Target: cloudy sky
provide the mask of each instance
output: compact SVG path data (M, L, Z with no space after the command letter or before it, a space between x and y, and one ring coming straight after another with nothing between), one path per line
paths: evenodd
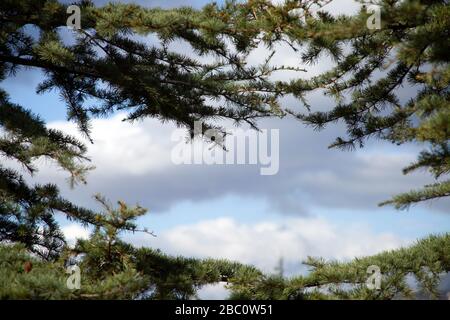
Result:
M283 257L287 274L303 273L301 261L309 255L340 259L349 259L407 245L429 234L449 231L450 226L449 201L439 201L416 206L407 211L400 212L388 207L378 209L377 204L395 194L433 181L425 172L403 176L400 170L414 160L421 148L416 145L395 146L377 141L370 142L364 149L348 152L327 149L328 145L345 130L338 125L317 133L291 118L266 120L259 123L262 129L279 129L279 174L262 177L259 165L175 165L170 156L176 144L171 138L176 126L150 119L132 124L122 122L124 114L117 114L109 119L93 120L93 136L95 143L89 146L89 154L97 168L88 177L88 185L70 189L65 181L66 175L51 163L40 161L41 170L34 181L57 183L68 198L82 205L97 208L91 195L100 192L112 201L121 200L149 208L149 214L138 222L157 233L157 238L143 235L124 235L128 240L138 245L160 248L169 253L200 257L227 258L253 264L268 272L273 272L280 258ZM21 71L13 78L3 81L0 85L10 93L12 101L26 107L41 115L50 126L77 135L75 126L65 121L65 108L57 93L35 95L35 87L44 77L38 70ZM60 222L69 239L87 236L88 231L61 218ZM279 48L275 58L276 63L298 65L298 57L286 48ZM328 9L332 12L351 12L357 8L350 0L340 0ZM183 1L140 1L149 6L177 6ZM308 77L327 68L329 64L325 60L320 64L308 67ZM313 96L311 102L317 108L328 108L327 101L319 96ZM296 108L298 104L294 99L285 99L285 105ZM198 7L206 2L195 0L190 3ZM178 49L185 50L184 44L174 44ZM252 59L257 59L261 52L255 52Z

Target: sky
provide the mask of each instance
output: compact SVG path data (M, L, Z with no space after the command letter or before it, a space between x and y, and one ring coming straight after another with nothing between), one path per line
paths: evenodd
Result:
M157 236L124 234L125 239L137 245L158 248L170 254L199 257L226 258L255 265L267 272L274 272L280 258L284 260L285 272L289 275L299 274L305 271L301 263L307 256L319 256L330 259L346 260L412 244L417 239L432 234L448 232L450 228L449 200L442 200L414 206L407 211L398 211L390 207L379 208L377 204L393 195L433 182L431 175L421 172L404 176L401 170L415 159L422 147L417 145L394 146L380 141L370 141L364 148L349 152L327 148L335 138L345 132L342 126L334 125L319 133L291 118L265 120L259 123L260 129L279 129L279 171L276 175L262 176L258 165L177 165L170 159L176 143L171 139L176 127L172 124L163 124L152 118L131 124L122 121L124 114L116 114L106 119L96 119L92 121L94 145L89 145L89 155L97 169L88 175L88 184L71 189L66 182L67 175L53 164L43 160L38 161L40 171L30 182L53 182L59 185L64 195L75 203L98 209L92 197L96 193L101 193L113 202L119 200L149 208L149 214L138 221L140 225L154 231ZM48 126L79 136L74 124L66 121L66 109L57 92L36 95L36 85L44 79L41 71L28 69L18 72L16 76L2 81L0 86L8 92L12 101L32 110L46 120ZM59 221L66 236L73 242L78 237L88 237L89 231L60 217ZM280 47L274 59L275 63L297 65L299 57L287 48ZM352 0L339 0L330 8L330 12L351 12L357 9ZM179 6L183 1L139 1L146 6ZM307 77L329 68L330 63L325 60L317 65L308 66ZM330 105L321 96L312 96L311 101L314 106L325 109ZM208 288L202 293L209 297L216 297L223 293L220 288ZM297 108L298 102L289 98L283 103ZM207 2L195 0L189 4L198 7ZM251 58L256 60L262 56L261 51L256 51ZM184 44L173 44L180 50L185 50Z

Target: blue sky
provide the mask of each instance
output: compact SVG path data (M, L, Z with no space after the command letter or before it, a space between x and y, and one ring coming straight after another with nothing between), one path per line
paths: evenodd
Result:
M65 175L46 162L39 162L41 170L34 181L56 182L67 197L83 205L95 207L91 196L99 191L113 201L121 199L131 203L138 203L150 209L149 215L141 219L139 223L155 231L157 238L126 235L127 239L137 244L157 247L174 254L231 258L258 265L268 271L273 270L279 257L284 256L290 274L301 271L300 261L308 255L320 255L329 258L347 259L409 244L429 234L447 232L450 228L449 201L442 201L413 207L408 211L397 211L389 207L378 208L377 204L392 195L431 182L432 178L423 172L404 177L400 170L414 159L421 147L412 145L397 147L373 141L365 149L352 152L329 150L326 146L344 129L338 126L316 133L292 119L262 121L261 128L280 129L280 172L275 176L260 177L257 168L250 166L200 166L186 165L176 166L168 161L173 145L169 138L175 127L170 124L162 124L150 119L133 125L121 122L122 115L116 115L108 119L95 120L93 136L95 144L89 147L89 153L98 169L88 176L88 185L71 190L65 182ZM65 121L65 107L57 92L35 95L36 85L43 80L43 74L37 70L21 70L17 75L2 82L0 86L9 93L12 101L31 109L42 117L52 127L77 135L74 125ZM60 219L69 238L86 236L87 231ZM279 61L296 61L284 48L277 53ZM349 1L341 1L347 5L343 11L353 8ZM318 107L325 107L324 103L317 99ZM324 66L312 67L313 73ZM295 104L290 99L286 104Z

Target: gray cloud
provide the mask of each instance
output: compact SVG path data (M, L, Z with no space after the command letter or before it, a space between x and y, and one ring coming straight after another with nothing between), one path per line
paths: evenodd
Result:
M308 214L310 207L376 210L378 203L395 194L433 182L430 176L421 172L404 177L400 170L413 160L419 150L417 146L390 147L385 143L370 141L366 148L352 153L326 148L336 137L345 133L344 127L335 125L322 132L315 132L291 118L266 120L260 123L261 128L274 128L280 130L280 170L276 176L260 176L258 166L244 165L186 165L176 166L170 162L170 153L174 145L170 140L170 136L175 127L169 124L163 125L155 120L148 120L133 125L123 124L118 117L107 120L94 120L94 137L96 144L89 149L94 163L99 168L89 176L89 184L74 191L63 188L68 197L87 205L92 205L91 194L99 192L112 199L121 199L151 208L153 212L163 212L181 201L205 201L231 194L268 201L270 209L286 214ZM295 65L299 60L288 47L279 47L274 58L275 64ZM63 175L42 165L43 171L37 177L39 181L53 180L62 185ZM316 110L329 109L331 102L318 95L311 95L311 101ZM328 8L336 13L354 10L353 0ZM449 200L440 200L432 204L430 210L448 211ZM329 68L330 63L326 62L309 68L307 76ZM65 123L55 123L51 125L75 134L74 125ZM265 56L258 49L249 60L256 64ZM296 107L298 103L291 99L285 99L285 106ZM174 44L176 49L182 52L189 47L185 44ZM149 5L155 6L159 1L148 1Z
M64 186L64 192L69 197L87 205L92 205L91 195L99 191L112 200L122 199L131 203L138 203L156 212L163 212L183 201L206 201L232 195L266 201L272 210L286 214L308 214L310 207L377 210L377 204L395 194L432 182L432 178L422 172L403 177L401 169L415 159L418 149L410 146L389 148L387 144L373 141L364 149L353 152L345 152L326 148L337 135L342 134L342 128L335 126L322 132L315 132L293 119L272 119L261 123L261 128L278 128L280 132L280 168L277 175L261 177L259 165L174 165L169 158L174 144L169 138L175 128L171 125L163 125L154 120L133 124L122 123L120 116L105 120L95 120L93 137L98 141L90 148L93 164L99 168L89 175L88 184L73 191ZM62 186L63 175L45 164L36 178L40 181L55 180ZM448 201L441 200L431 204L430 210L448 211ZM61 122L52 126L72 133L77 132L73 125Z

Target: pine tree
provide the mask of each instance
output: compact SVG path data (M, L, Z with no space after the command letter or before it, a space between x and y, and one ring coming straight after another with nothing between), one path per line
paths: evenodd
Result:
M20 173L1 164L0 172L0 241L6 241L21 242L29 249L47 259L54 258L65 243L54 219L54 212L64 212L69 219L85 224L95 223L95 214L89 210L78 207L59 196L58 188L53 184L29 186ZM17 105L10 103L5 92L0 91L0 125L4 133L0 139L0 149L2 157L17 161L27 171L32 174L37 170L33 165L33 160L44 157L48 158L54 161L62 168L70 173L71 184L84 179L84 174L90 168L78 162L85 159L86 148L78 141L57 131L47 129L42 121L30 112Z
M389 299L415 299L419 292L423 292L427 298L440 298L447 299L446 292L439 292L437 288L441 280L442 275L448 273L450 269L450 234L439 236L431 236L421 240L411 247L384 252L374 256L355 259L349 262L328 261L318 258L309 257L304 263L310 270L308 275L289 278L280 278L279 276L261 275L248 281L243 279L232 284L231 289L231 298L237 299L353 299L385 300ZM371 271L373 266L379 269L381 276L379 286L369 287ZM415 286L411 279L418 281Z
M168 256L158 250L147 248L136 248L120 239L120 234L125 230L153 234L145 229L140 230L133 221L147 211L140 207L130 207L120 201L116 209L99 195L95 197L103 205L104 211L97 215L98 224L87 240L79 239L74 247L65 246L56 259L45 260L36 255L30 254L30 250L22 243L0 245L0 299L186 299L195 298L198 289L207 284L212 284L239 278L247 278L249 274L256 278L262 275L256 268L229 261L208 259L201 260L189 258ZM70 281L68 272L71 266L77 266L79 270L79 287L69 287L66 282Z
M398 145L409 142L421 143L426 149L420 153L417 160L402 171L406 174L421 169L428 170L438 181L421 189L397 195L379 205L393 204L397 208L404 209L415 203L450 196L450 181L446 176L450 171L450 94L449 90L450 76L450 35L450 8L447 1L423 1L413 0L403 1L375 1L380 11L381 28L373 30L366 26L369 15L364 6L358 15L334 17L321 11L316 18L309 18L304 25L291 25L279 31L292 42L307 47L301 58L306 63L316 63L322 54L330 55L336 62L336 66L331 70L309 80L298 79L291 82L287 91L303 99L307 93L318 90L336 100L336 104L330 111L310 112L289 112L296 115L302 122L320 129L331 123L342 122L347 126L348 137L339 137L329 146L352 150L355 146L363 147L366 140L373 137L389 141ZM399 89L404 86L412 88L414 92L406 102L399 98Z
M206 128L217 128L216 119L228 119L257 128L258 118L293 114L300 120L319 129L330 123L342 121L347 125L348 137L338 139L330 147L352 148L363 145L368 138L375 137L396 143L419 142L427 147L404 172L427 168L438 180L436 184L397 196L382 204L393 204L398 208L405 208L414 203L450 195L450 182L444 179L450 169L449 142L449 33L450 13L447 1L380 0L382 29L370 30L366 25L369 15L363 8L358 15L334 17L319 9L331 1L320 0L302 1L288 0L278 6L267 0L229 1L223 5L211 4L198 11L187 7L167 10L127 4L110 4L99 8L87 0L77 3L81 10L81 29L73 31L73 44L66 44L57 30L67 24L67 6L55 0L5 0L0 3L0 79L4 79L25 68L39 68L45 72L46 78L37 89L38 94L57 89L66 104L68 120L76 122L81 132L90 139L90 119L125 110L129 121L150 117L173 122L190 130L192 136L194 121L203 120ZM168 256L148 248L136 249L120 239L120 232L149 232L138 229L133 220L146 212L142 207L129 207L120 201L116 209L99 196L104 212L99 213L80 207L61 197L55 185L29 185L20 172L2 163L0 167L0 298L136 299L140 298L169 299L192 298L200 287L206 284L227 281L234 298L346 298L389 299L412 294L404 278L412 273L426 289L434 295L439 275L449 271L449 235L424 239L415 246L345 263L330 262L314 259L305 262L313 268L309 276L290 279L265 275L253 267L226 261L192 259ZM40 158L50 158L68 173L72 185L86 182L85 176L93 167L89 166L85 146L74 138L47 128L42 120L25 107L11 103L6 92L0 90L0 157L18 162L29 174L37 171L32 162ZM302 62L315 63L323 53L331 56L337 64L333 69L309 80L273 81L270 76L276 71L304 71L298 68L271 66L271 53L259 67L247 64L248 53L262 44L274 49L279 42L287 43L297 52L303 49ZM74 248L68 247L53 216L60 211L70 219L95 229L90 238L78 241ZM369 264L377 264L387 271L380 291L370 291L362 284ZM318 112L307 101L307 94L319 89L337 100L330 111ZM65 268L75 260L80 265L83 286L77 290L67 289ZM168 45L174 41L186 41L203 59L197 59L171 51ZM303 112L286 109L278 101L291 93L309 109ZM398 88L403 85L414 86L416 94L406 103L398 99ZM160 43L150 45L131 36L157 34ZM354 284L352 288L341 288L343 283ZM30 25L38 31L38 37L30 31Z
M344 138L339 137L329 146L347 149L362 147L370 137L389 141L398 145L410 142L421 143L426 149L420 153L417 160L402 171L406 174L419 169L426 169L437 179L436 183L422 188L398 195L380 205L392 204L399 209L404 209L415 203L450 196L450 183L448 176L450 169L450 93L449 89L450 75L450 8L448 1L390 0L381 0L368 3L377 5L380 10L381 28L373 30L366 27L370 14L363 5L359 13L353 16L342 15L335 17L319 8L330 1L311 1L305 5L296 1L286 1L283 5L276 6L267 1L248 1L244 6L254 14L245 23L249 26L256 26L263 35L260 40L271 46L279 42L288 42L295 51L301 52L301 62L309 64L317 63L324 54L330 56L335 62L334 68L308 80L300 78L287 82L277 82L276 87L285 94L294 94L306 108L306 112L283 110L318 130L332 123L342 122L346 125L348 136ZM448 234L421 240L416 246L353 261L349 263L328 262L311 258L304 262L312 268L309 276L290 279L281 279L264 275L258 280L235 287L234 296L240 298L285 299L295 298L388 299L403 297L414 297L411 286L407 281L408 276L413 276L424 290L437 298L436 287L441 276L449 272L448 257ZM335 99L335 105L327 111L314 111L314 105L308 104L307 95L315 90ZM384 270L381 290L368 290L365 285L367 266L376 265ZM414 94L405 102L399 98L399 89L403 86L411 87Z
M59 35L58 28L66 26L67 6L51 0L27 1L7 1L0 3L0 74L2 79L19 72L21 68L38 68L44 71L47 77L36 90L39 94L56 88L66 103L68 119L76 122L81 132L90 139L90 119L120 110L128 111L128 120L132 121L144 117L155 117L163 121L173 121L192 130L195 120L211 121L221 117L255 126L254 119L275 114L277 108L275 94L262 94L251 88L270 86L266 79L274 69L265 64L257 68L247 68L242 61L245 54L233 54L226 50L224 41L206 34L199 35L191 28L184 27L192 20L203 25L205 16L187 8L166 11L158 9L145 9L132 5L112 4L99 9L87 0L78 4L82 11L82 29L75 31L75 45L66 45ZM105 207L103 214L79 207L60 196L57 186L49 184L32 186L27 183L20 172L2 164L0 168L0 229L2 277L1 298L54 298L98 299L107 298L130 299L141 298L174 299L194 297L198 288L204 285L229 279L240 273L261 273L254 268L226 261L189 259L178 257L170 257L152 249L136 249L120 240L119 232L140 232L132 220L146 212L142 207L130 208L121 201L117 210L100 197L96 199ZM1 156L20 163L30 175L37 171L32 162L44 157L52 160L69 173L71 184L86 183L85 174L94 167L87 166L86 147L79 141L58 131L47 129L40 118L24 107L11 103L6 92L1 91L0 123L3 135L0 142ZM57 212L63 213L70 219L95 229L89 240L79 240L74 248L68 246L54 218ZM213 63L201 63L189 57L169 51L168 44L175 39L188 41L200 55L213 54L216 58ZM133 31L140 34L157 33L160 39L160 45L150 46L127 37L130 28L144 22L150 29L136 27ZM74 260L80 267L83 286L77 290L71 290L66 285L66 269ZM86 100L94 98L98 103L97 107L87 106ZM40 32L37 38L30 31L30 24ZM217 107L209 100L222 100L223 106Z
M58 34L58 27L67 27L67 6L51 0L8 1L1 2L0 59L0 79L10 76L24 67L34 67L45 71L47 78L36 88L39 94L56 88L67 105L68 119L76 122L83 133L89 137L90 117L109 114L117 110L127 110L129 121L145 117L156 117L164 121L172 121L192 129L195 120L209 121L220 117L246 122L254 126L254 118L272 115L276 100L272 95L262 94L251 88L265 86L266 79L272 70L265 65L258 68L247 68L241 62L241 55L227 52L224 41L207 34L198 35L195 30L183 27L192 20L205 24L204 15L187 8L165 11L158 9L144 9L134 5L112 4L99 9L87 1L79 2L83 28L75 31L75 44L66 46ZM63 240L52 217L57 210L82 223L96 224L96 214L73 204L59 196L57 187L53 185L28 186L20 173L0 165L1 226L0 239L25 243L27 247L51 259L62 246ZM30 173L36 172L31 162L42 157L50 158L71 174L71 183L84 182L84 176L91 167L86 166L86 147L79 142L57 131L46 129L44 123L26 108L10 103L7 93L0 91L0 125L5 134L0 141L1 156L17 161ZM170 40L187 40L202 55L213 54L218 57L213 63L201 63L191 58L169 51L167 47ZM126 36L130 29L139 34L156 33L160 38L160 45L149 46ZM30 31L30 24L40 32L37 40ZM96 99L98 106L87 106L87 99ZM210 100L223 100L223 106L217 107ZM149 26L142 29L141 23ZM39 247L45 247L45 254Z

